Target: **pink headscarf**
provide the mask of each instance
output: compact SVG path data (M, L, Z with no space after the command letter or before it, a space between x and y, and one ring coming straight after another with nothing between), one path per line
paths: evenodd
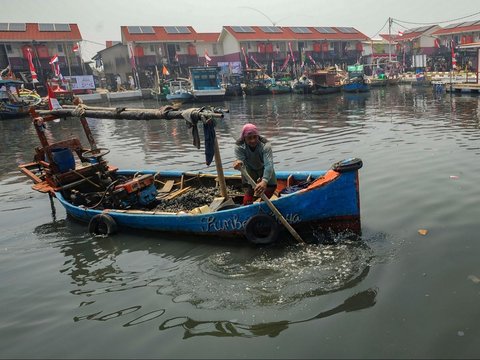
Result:
M241 136L242 139L245 139L246 136L251 135L259 135L258 129L257 128L254 124L248 123L243 126Z

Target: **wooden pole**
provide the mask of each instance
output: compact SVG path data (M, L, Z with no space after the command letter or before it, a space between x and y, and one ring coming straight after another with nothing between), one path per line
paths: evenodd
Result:
M220 190L221 196L225 198L226 201L228 198L228 196L225 178L223 168L218 142L217 136L215 136L214 148L214 152L215 162L217 173Z
M290 233L299 243L304 245L305 242L279 211L273 204L269 198L263 193L262 193L260 197L267 205L272 211L280 221L287 229ZM246 170L243 165L240 169L242 174L247 180L250 185L255 189L256 183L251 177Z

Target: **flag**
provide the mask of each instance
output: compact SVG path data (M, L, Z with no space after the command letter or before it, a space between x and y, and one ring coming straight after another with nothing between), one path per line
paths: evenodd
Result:
M74 52L77 52L79 49L79 44L77 43L75 43L72 48L73 53Z
M256 60L252 54L250 57L250 58L261 70L262 68L262 67Z
M49 110L61 109L62 107L58 101L54 92L50 86L46 86L48 87L48 96Z
M168 70L164 64L162 70L162 75L169 76L167 75L171 75L170 74Z
M213 60L209 57L207 50L205 48L205 52L204 55L207 63L208 63Z
M63 75L61 73L59 63L52 64L54 65L54 70L55 76L59 78L63 84L65 81Z
M58 62L59 58L58 59L58 54L55 54L51 59L49 63L49 64L53 64L57 62Z
M129 56L130 56L131 67L134 69L136 69L136 64L135 55L132 43L128 43Z
M244 47L240 48L242 49L242 52L244 56L246 69L248 70L249 69L248 60Z
M290 41L288 44L288 45L291 57L294 64L295 64L295 59L292 48L291 43Z
M439 48L440 47L440 43L438 38L435 38L434 41L434 46L435 48Z
M274 61L272 58L271 65L271 70L273 76L274 70Z
M29 68L31 73L32 79L32 83L39 83L35 67L33 63L32 55L31 50L29 47L27 50L27 57L29 64Z
M284 71L290 59L290 55L288 53L287 56L280 70L280 71Z
M404 32L402 31L398 31L398 36L403 36L404 34Z
M311 61L313 65L316 65L316 63L312 56L309 54L308 53L308 57L310 61Z
M455 44L453 40L451 42L451 50L452 64L452 68L454 71L457 67L457 65L455 53Z
M179 62L179 58L177 53L175 51L175 61L178 62Z

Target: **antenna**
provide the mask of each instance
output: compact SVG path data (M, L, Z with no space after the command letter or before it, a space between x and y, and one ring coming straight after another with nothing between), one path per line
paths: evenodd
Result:
M279 22L274 22L270 17L263 12L255 8L246 6L242 6L238 8L244 8L252 10L257 12L264 16L264 17L268 19L268 20L272 25L273 26L277 26L275 25Z

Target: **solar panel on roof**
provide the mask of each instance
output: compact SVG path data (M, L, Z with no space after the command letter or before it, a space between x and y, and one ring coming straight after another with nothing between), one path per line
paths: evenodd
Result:
M289 28L293 31L291 32L298 33L311 33L310 29L309 29L306 27L291 27Z
M0 26L0 31L26 31L26 24L24 23L1 23Z
M185 26L165 26L164 28L166 33L172 34L183 33L181 34L186 34L190 33L190 30Z
M249 26L232 26L232 30L239 33L254 33L254 30Z
M280 33L284 31L281 28L273 26L262 26L258 27L264 32L267 33Z
M38 26L39 31L71 31L70 26L69 24L61 24L43 23L39 23Z
M352 27L337 27L338 30L343 33L357 33L358 31Z
M55 31L71 31L70 26L69 24L54 24Z
M142 32L142 33L147 34L154 34L154 30L152 26L140 26L140 28Z
M127 26L127 29L130 34L141 34L141 31L139 26Z
M329 34L336 33L336 32L333 28L329 27L314 27L314 28L317 32L325 34Z

